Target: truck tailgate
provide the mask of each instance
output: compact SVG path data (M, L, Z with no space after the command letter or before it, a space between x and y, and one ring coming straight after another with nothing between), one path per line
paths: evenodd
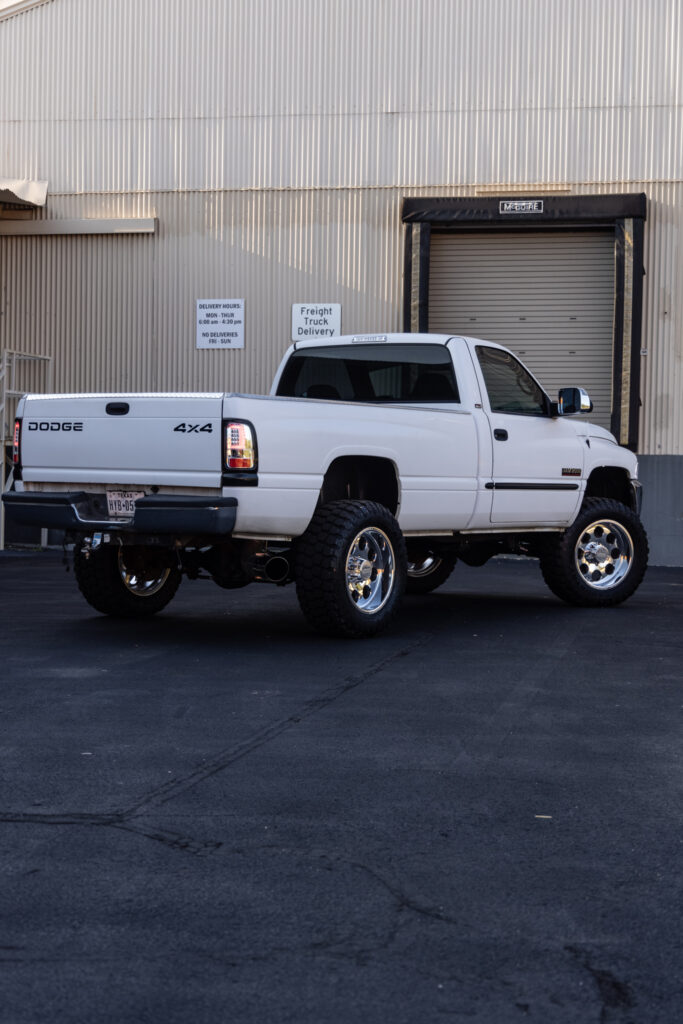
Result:
M94 394L90 395L27 395L22 404L21 455L23 480L27 483L120 484L220 488L222 461L221 426L222 394Z

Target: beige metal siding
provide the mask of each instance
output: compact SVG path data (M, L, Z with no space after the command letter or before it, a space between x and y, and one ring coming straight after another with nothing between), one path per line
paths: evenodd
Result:
M86 364L92 386L110 388L127 378L131 387L218 388L258 391L266 389L278 360L289 342L291 302L315 300L341 301L343 331L401 330L402 322L403 231L400 222L401 190L258 193L163 194L133 197L67 197L51 200L51 216L159 217L158 236L125 237L119 240L132 256L152 250L151 270L122 277L115 237L0 238L0 347L54 355L58 387L79 388ZM683 185L652 189L646 231L642 373L641 452L645 454L683 454L683 330L683 263L679 255L683 239ZM205 297L246 298L246 346L244 352L200 353L194 349L194 299ZM128 326L106 315L102 304L113 286L117 289L113 306L128 309ZM97 324L99 344L78 323L82 315L87 325ZM434 195L435 189L410 190L412 195ZM153 338L152 348L135 340ZM82 344L90 348L86 360L82 355ZM627 182L611 191L628 191Z
M73 386L84 375L107 386L125 378L140 385L212 386L222 379L248 389L263 389L289 337L290 303L307 299L342 301L344 330L384 330L401 326L403 232L399 206L404 195L475 195L478 190L564 188L574 194L646 190L651 200L647 228L641 452L683 454L683 262L683 70L683 5L677 0L336 0L58 0L0 22L0 170L4 176L49 179L48 205L41 218L159 216L159 233L154 239L127 239L134 260L151 245L151 268L125 279L110 239L1 240L0 249L0 345L43 351L49 342ZM198 354L194 349L194 301L208 290L246 297L245 352ZM116 281L115 294L128 310L129 321L105 313L105 294ZM55 254L64 252L64 283Z
M614 294L614 232L562 232L495 232L432 234L429 287L429 328L431 332L464 334L495 341L510 347L530 368L553 398L561 386L584 386L594 402L593 420L610 428Z
M400 330L402 249L399 193L319 192L296 193L161 194L154 197L159 234L136 236L0 237L0 347L54 355L56 388L69 390L118 389L222 390L267 391L277 364L290 343L292 302L326 301L342 303L342 330ZM195 331L195 300L201 298L245 298L245 349L233 351L197 351ZM68 214L75 200L63 201L62 212Z
M57 0L0 23L0 119L7 176L49 178L51 192L116 191L174 189L363 187L509 183L646 181L679 178L683 160L683 74L683 6L676 0L459 0L231 0Z
M641 358L641 425L639 451L645 455L683 454L683 185L679 182L672 186L661 185L651 189L645 237L645 254L643 354Z
M398 195L334 191L301 193L245 193L156 197L160 228L156 259L155 316L161 354L156 378L159 386L258 391L268 390L275 369L290 342L292 302L341 302L343 331L400 329L402 238L395 228L400 219ZM228 352L197 351L195 347L195 300L199 298L245 298L245 350Z
M153 259L152 236L118 236L0 238L0 266L4 272L0 294L0 348L53 356L53 382L55 390L132 389L136 379L149 379L156 358L152 317L153 301L152 272ZM25 378L21 386L30 387L33 380Z

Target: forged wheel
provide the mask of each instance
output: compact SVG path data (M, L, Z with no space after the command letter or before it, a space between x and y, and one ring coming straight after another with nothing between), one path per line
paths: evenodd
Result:
M386 626L397 610L405 587L406 569L405 544L396 520L384 506L371 501L334 501L319 509L297 544L296 567L297 596L304 615L314 628L329 635L356 637L373 635Z
M395 563L394 552L390 539L384 531L373 526L360 531L353 540L346 559L346 585L348 594L359 612L366 615L374 615L381 610L391 597L394 585Z
M161 570L159 575L149 579L144 575L139 575L127 568L120 547L117 552L117 565L121 580L127 591L139 598L149 598L161 592L166 585L171 573L171 568L167 567Z
M151 616L165 607L175 595L181 579L181 574L177 567L169 564L166 552L143 548L123 548L111 546L104 546L85 554L77 549L74 556L74 570L80 591L91 606L101 613L113 616L130 618Z
M610 499L588 498L573 525L556 539L549 540L541 557L541 569L546 583L557 596L569 603L587 606L611 606L626 600L639 586L647 567L648 545L646 533L637 515L625 506Z
M428 593L438 588L450 577L457 560L455 556L451 555L439 556L432 552L426 552L415 556L415 560L410 560L410 551L408 557L406 593L419 595Z
M574 554L576 567L588 586L597 590L608 590L618 585L629 573L634 558L634 544L628 530L619 523L610 519L599 519L587 526L577 541Z

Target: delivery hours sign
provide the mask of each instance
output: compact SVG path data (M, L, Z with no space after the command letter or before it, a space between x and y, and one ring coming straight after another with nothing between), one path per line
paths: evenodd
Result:
M196 348L201 349L244 349L244 299L198 299L196 303Z

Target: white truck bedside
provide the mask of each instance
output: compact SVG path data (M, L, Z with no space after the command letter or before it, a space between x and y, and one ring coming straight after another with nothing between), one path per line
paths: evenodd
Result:
M458 559L475 566L502 552L537 556L547 585L560 598L576 605L614 605L628 598L640 584L647 566L648 542L639 518L640 498L636 457L605 430L574 415L593 408L582 389L568 386L553 401L519 360L503 346L477 339L439 335L387 334L297 342L284 355L269 396L230 394L130 394L26 395L19 401L14 436L14 485L3 497L8 516L24 524L63 529L74 544L75 574L82 593L94 608L108 615L143 616L158 612L173 598L182 577L209 578L227 590L253 582L294 583L303 612L314 627L326 633L354 637L374 634L395 615L404 591L425 594L446 581Z

